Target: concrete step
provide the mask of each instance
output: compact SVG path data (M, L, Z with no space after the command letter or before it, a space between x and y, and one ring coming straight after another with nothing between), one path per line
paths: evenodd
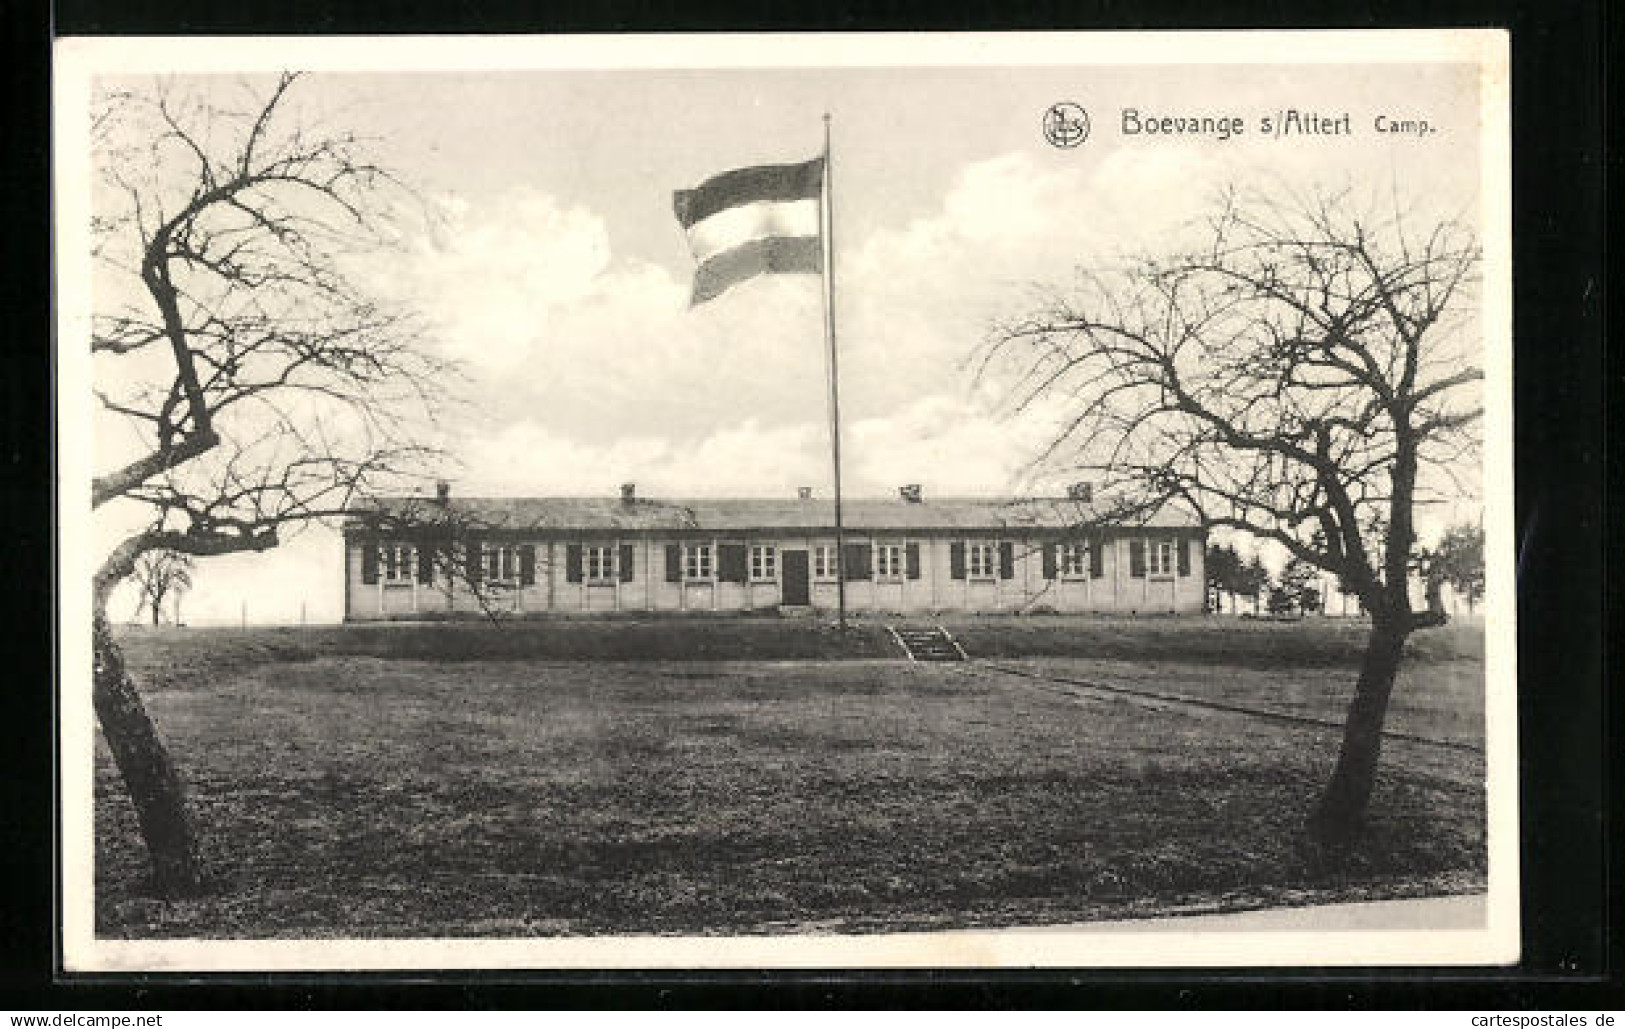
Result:
M953 639L945 630L938 628L931 629L888 627L912 659L916 661L948 662L965 660L965 656Z

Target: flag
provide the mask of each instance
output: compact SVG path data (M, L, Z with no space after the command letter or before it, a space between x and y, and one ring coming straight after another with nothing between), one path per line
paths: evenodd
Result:
M674 210L686 233L697 264L691 302L694 306L715 297L737 283L763 273L820 273L822 268L819 206L824 174L823 157L802 163L748 167L722 173L694 188L674 193Z

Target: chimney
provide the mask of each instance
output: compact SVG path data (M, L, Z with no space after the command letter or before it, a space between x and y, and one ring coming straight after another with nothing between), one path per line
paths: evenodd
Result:
M797 488L798 498L803 501L812 499L813 495L813 488L810 486L801 486Z
M442 480L436 482L435 493L435 498L437 503L443 505L448 502L450 494L450 484L446 481Z
M621 485L620 492L621 500L624 505L631 506L636 502L635 483L628 482Z
M1068 499L1083 503L1092 503L1092 482L1075 482L1070 485L1067 490Z
M898 490L900 496L905 502L913 504L918 504L922 502L922 489L920 484L908 484L899 487Z

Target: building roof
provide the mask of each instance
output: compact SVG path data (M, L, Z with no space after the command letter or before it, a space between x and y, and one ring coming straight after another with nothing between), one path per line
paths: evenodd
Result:
M662 531L818 530L834 528L834 507L829 498L639 498L629 501L600 497L491 498L454 496L443 503L428 497L384 497L361 502L352 507L356 527L378 520L500 530L657 532ZM847 530L895 531L990 530L1017 528L1059 529L1087 524L1102 513L1089 503L1063 497L1005 497L926 497L916 503L897 497L843 497L842 522ZM1137 523L1151 527L1194 528L1199 523L1184 513L1166 506L1151 518Z

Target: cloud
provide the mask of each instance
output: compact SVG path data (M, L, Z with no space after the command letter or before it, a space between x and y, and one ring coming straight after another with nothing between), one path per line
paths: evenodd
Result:
M443 225L414 252L395 284L426 306L442 350L466 364L472 378L462 458L475 467L508 427L530 423L557 439L598 446L624 439L660 440L690 450L728 426L751 421L764 428L818 425L825 416L825 355L818 279L806 275L755 279L698 308L688 309L688 271L614 256L605 218L525 186L471 200L447 201ZM1027 152L1006 155L964 167L936 213L897 227L852 232L856 244L837 255L843 402L850 419L879 418L928 397L965 397L973 391L973 358L992 321L1028 300L1030 284L1064 280L1076 264L1103 259L1137 234L1152 238L1185 211L1179 203L1139 204L1130 199L1174 185L1190 171L1182 157L1120 151L1093 165L1047 165Z
M822 373L822 334L817 279L788 276L751 282L698 309L688 309L688 276L644 261L614 259L604 218L582 208L568 208L527 186L473 201L448 202L445 224L405 262L397 287L425 308L443 353L463 363L473 379L471 393L487 430L529 419L598 439L643 435L693 439L714 430L719 413L755 412L766 421L805 418L821 406L821 394L808 394L802 383Z
M664 494L777 494L829 480L825 355L818 279L796 275L755 279L694 310L687 307L688 271L614 257L603 217L524 186L476 201L448 201L445 222L400 278L429 307L446 351L471 369L473 403L451 443L462 464L458 489L492 494L609 493L624 480ZM1046 164L1026 152L1006 155L964 167L934 213L899 226L852 234L856 244L839 255L839 315L848 484L855 491L888 491L899 483L921 481L937 492L1003 492L1031 479L1027 464L1047 440L1054 418L1003 422L993 415L997 397L973 381L974 356L992 320L1028 299L1028 284L1050 281L1138 236L1153 237L1187 212L1177 202L1146 210L1124 199L1148 188L1161 192L1189 173L1186 150L1170 146L1154 154L1119 151L1094 164Z
M526 420L469 443L469 452L479 456L467 465L457 487L463 493L499 495L613 495L620 483L635 482L648 495L784 496L805 484L828 490L832 477L827 421L821 420L776 426L748 417L688 443L644 435L594 442ZM902 483L922 483L934 494L1014 491L1025 485L1028 460L1047 437L1048 427L1037 423L1009 424L974 398L937 395L919 398L887 414L850 421L843 426L845 488L854 495L886 493Z

